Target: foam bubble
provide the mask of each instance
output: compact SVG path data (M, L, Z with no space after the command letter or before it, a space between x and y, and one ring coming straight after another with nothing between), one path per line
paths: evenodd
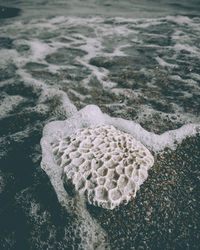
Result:
M28 41L27 44L31 47L32 53L32 60L39 61L37 60L43 59L45 55L46 55L53 50L49 45L38 40L30 40L32 41Z

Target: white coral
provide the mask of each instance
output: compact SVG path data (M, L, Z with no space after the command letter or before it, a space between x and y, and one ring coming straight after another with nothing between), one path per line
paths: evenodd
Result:
M85 194L89 203L95 205L103 207L108 209L112 209L119 205L122 201L128 202L133 197L135 197L136 193L140 186L146 179L148 175L148 169L154 164L154 159L149 150L132 136L117 129L110 125L102 125L99 126L81 129L77 130L74 134L58 141L57 143L53 144L53 151L58 164L62 167L63 171L64 181L67 183L71 182L79 193Z

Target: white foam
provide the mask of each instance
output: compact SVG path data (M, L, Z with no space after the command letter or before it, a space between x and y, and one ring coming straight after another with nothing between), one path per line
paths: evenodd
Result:
M23 103L24 98L18 95L14 95L10 96L6 95L3 100L2 102L1 100L0 107L0 118L3 118L9 114L9 112L13 110L13 108L20 104L22 101Z
M136 139L140 141L148 148L154 151L154 152L158 152L162 151L166 148L170 148L174 150L175 150L176 146L181 143L183 139L184 139L188 136L192 136L199 132L200 126L200 124L187 124L178 129L174 130L168 131L160 135L155 134L147 131L140 126L139 124L119 118L111 118L110 124L111 124L118 128L123 130L124 131L133 135Z
M161 58L159 57L157 57L155 58L157 62L158 62L160 66L165 67L177 68L178 66L177 65L168 63Z
M167 20L170 20L176 23L181 25L190 24L192 21L189 17L185 16L169 16L168 15Z
M181 76L177 75L170 75L169 78L173 80L177 80L182 82L186 84L192 88L192 89L196 91L193 92L196 92L200 90L200 88L198 83L199 82L192 79L183 79Z
M195 55L196 56L200 57L200 51L197 47L186 44L176 43L174 46L174 48L175 50L181 52L179 51L184 50L190 52L190 53Z
M17 52L15 50L9 49L0 49L0 67L3 68L4 68L6 64L12 63L13 58L17 58L19 56Z
M69 93L71 93L75 96L79 98L80 101L84 101L86 97L87 98L91 98L91 95L87 94L89 95L84 95L79 93L76 91L72 89L71 90L70 88Z
M32 54L31 52L31 57L32 61L39 61L43 59L46 55L55 51L55 47L54 49L51 45L50 47L47 43L42 42L39 40L34 39L30 41L27 41L26 44L30 46L31 50Z
M106 89L107 88L111 89L117 86L117 83L110 81L104 80L105 79L107 79L103 77L103 82L102 83L103 87Z
M200 123L200 118L191 113L189 113L185 112L184 108L183 108L176 104L172 103L171 106L173 108L174 112L170 113L168 113L160 111L155 110L151 107L147 105L141 105L138 111L139 115L135 121L136 122L140 124L145 122L144 121L148 122L149 119L149 121L156 120L152 117L157 117L156 119L157 121L160 119L161 122L165 122L167 120L173 123L175 122L177 124L188 124L192 123L195 124ZM187 95L187 91L182 93L186 93Z
M173 44L165 47L167 51L172 49L176 52L169 58L167 54L162 57L156 57L157 62L163 67L172 68L177 67L170 59L176 60L176 58L184 48L191 53L189 56L196 58L199 54L198 46L194 46L194 42L191 43L191 39L195 39L196 33L191 38L187 32L187 25L191 25L191 28L196 28L194 19L182 17L172 17L148 19L144 18L140 19L130 18L114 18L110 19L110 23L106 22L104 18L97 17L93 18L61 17L56 17L46 20L47 19L34 20L25 23L21 22L11 24L3 30L3 34L6 34L7 30L14 32L15 44L20 45L29 45L32 49L19 53L9 50L5 50L2 54L6 57L8 53L9 58L15 58L18 67L21 68L28 62L33 61L43 63L48 66L48 72L57 73L59 78L60 70L69 70L73 67L70 65L55 65L44 60L47 55L53 53L60 48L79 48L87 53L83 56L76 56L76 60L83 66L91 71L91 75L85 76L84 80L80 81L80 86L90 90L88 83L91 77L96 77L105 90L111 89L117 87L117 83L110 80L109 71L103 67L98 67L90 64L90 59L99 56L110 58L117 56L122 56L127 52L123 52L123 48L133 46L133 42L137 42L137 46L141 45L147 47L161 47L158 45L145 43L145 37L160 37L164 38L167 34L153 34L145 28L154 24L158 26L163 23L168 25L168 21L172 21L177 22L177 28L172 35ZM43 32L55 33L55 36L52 36L47 40L40 39L40 35L43 35ZM105 52L107 48L106 42L108 37L112 39L114 44L109 52ZM30 33L30 30L37 31L37 36L30 34L30 37L26 39L24 35L20 36L21 31ZM197 82L187 79L187 84L195 85L195 91L199 90L197 77L196 75ZM63 79L59 82L51 83L56 90L59 84L61 89L64 85ZM80 96L76 95L80 100L82 106L88 102L84 99L84 95ZM144 68L143 73L150 78L151 72ZM115 109L118 104L114 103L115 115L124 111ZM130 108L124 103L123 108L125 112ZM122 95L126 98L128 93L125 89ZM152 78L152 86L155 86L155 78ZM127 98L131 99L135 97L134 93ZM106 107L112 108L112 104L105 104ZM21 70L22 74L20 74L23 78L25 71ZM85 31L84 27L88 28L90 32ZM177 59L177 65L182 62ZM79 29L83 26L83 32ZM75 72L78 68L74 66ZM73 89L74 93L79 92ZM141 96L146 94L141 92ZM140 116L139 111L136 115ZM35 82L32 76L32 82ZM66 32L69 28L70 32ZM30 74L28 79L31 79ZM59 38L66 38L67 40ZM45 87L45 79L44 84Z
M65 117L69 117L70 116L75 112L77 111L76 107L72 104L65 92L62 91L54 87L48 86L43 82L35 79L28 73L22 69L20 69L17 71L20 76L21 74L22 79L26 82L26 86L32 86L36 93L41 90L41 93L39 97L37 102L37 106L33 109L37 109L37 108L45 110L44 108L45 102L52 99L52 100L57 98L60 104L61 105L57 105L57 110L55 111L61 114Z

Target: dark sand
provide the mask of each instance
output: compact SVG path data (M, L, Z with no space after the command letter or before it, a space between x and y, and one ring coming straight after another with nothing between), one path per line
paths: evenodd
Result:
M199 197L200 193L200 135L186 139L178 147L176 151L166 150L163 155L157 155L157 161L149 172L149 176L147 180L141 187L137 194L136 198L126 206L121 206L112 211L97 209L90 207L90 211L108 233L112 249L199 249L200 243L200 201Z

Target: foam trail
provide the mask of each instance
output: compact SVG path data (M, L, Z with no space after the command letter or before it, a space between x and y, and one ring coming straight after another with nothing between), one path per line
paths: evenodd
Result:
M89 105L84 108L72 116L70 119L66 120L65 125L62 125L60 122L50 125L52 130L56 128L57 132L61 137L68 136L64 133L65 129L64 127L67 126L69 127L68 134L72 133L77 129L83 127L88 127L94 125L109 124L115 126L115 127L133 135L134 137L152 150L158 152L163 150L168 147L169 148L175 149L177 144L182 142L181 141L188 136L192 136L200 131L200 124L187 124L178 129L168 131L160 135L150 132L141 127L141 125L132 121L127 120L120 118L113 118L106 114L102 113L98 106L93 105Z
M68 133L74 131L74 126L77 121L75 117L79 117L80 112L76 112L69 120L75 121L71 126L70 122L62 121L61 122L57 121L52 122L46 125L43 132L43 138L41 139L42 153L42 157L43 155L41 166L45 171L49 177L52 184L57 194L58 199L61 205L66 208L69 214L73 215L76 214L77 220L72 222L74 231L78 231L81 233L77 235L81 238L80 249L103 249L107 247L106 240L106 235L104 231L98 224L90 215L80 197L72 199L67 193L64 188L62 180L62 169L58 167L54 160L54 157L52 153L52 143L58 138L62 137L66 131ZM65 130L67 127L67 131Z
M120 118L114 118L102 113L98 107L94 105L88 105L80 111L74 116L73 115L72 120L69 120L69 123L73 121L78 120L77 125L73 124L73 128L76 129L80 128L82 126L84 127L88 126L104 124L109 124L115 126L115 127L133 135L136 139L140 141L146 146L150 149L156 152L162 151L167 148L175 149L177 144L181 143L182 140L188 136L192 136L196 134L200 131L200 124L187 124L178 129L168 131L160 135L150 132L141 127L141 125L132 121L127 120Z
M182 142L182 140L189 136L192 136L200 132L200 124L187 124L182 126L181 128L169 131L166 132L160 135L158 135L154 133L149 132L142 128L139 124L119 118L109 118L108 121L113 125L131 134L137 139L150 149L156 152L162 151L166 148L170 148L174 150L175 150L176 146Z
M84 108L78 112L74 114L71 118L62 122L61 121L57 121L47 124L44 129L44 136L47 136L51 134L51 136L55 135L61 138L68 135L72 134L75 130L83 127L87 127L95 125L109 124L115 126L115 127L133 135L137 139L139 140L145 145L151 149L156 152L164 150L167 147L174 149L177 143L181 143L182 140L188 136L194 135L200 131L200 124L187 124L178 129L168 131L160 135L154 134L156 133L149 132L144 129L138 124L132 121L127 120L120 118L113 118L106 114L102 113L98 106L93 105L89 105ZM68 128L67 132L65 127L69 127Z
M61 112L64 117L69 117L73 114L77 112L77 110L74 104L72 104L68 97L66 93L54 87L48 86L44 83L42 81L36 80L30 76L31 75L23 70L17 70L18 73L26 83L26 86L30 86L33 87L36 91L39 90L41 91L41 94L38 100L38 105L44 103L51 98L53 99L58 98L60 103L57 112Z

